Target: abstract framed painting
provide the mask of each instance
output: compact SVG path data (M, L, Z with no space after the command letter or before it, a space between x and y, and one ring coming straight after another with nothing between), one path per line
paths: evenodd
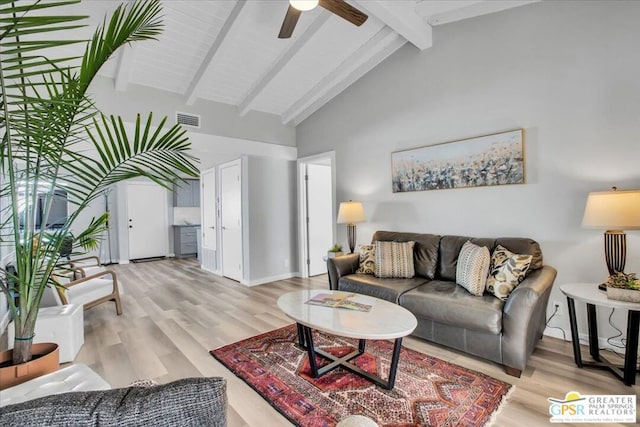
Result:
M525 184L524 129L518 129L509 131L475 137L395 152L391 154L392 164L392 184L394 193L403 192L517 184Z

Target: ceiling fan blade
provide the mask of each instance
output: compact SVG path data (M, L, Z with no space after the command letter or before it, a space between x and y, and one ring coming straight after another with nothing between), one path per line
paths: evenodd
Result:
M290 38L294 30L301 13L301 11L297 9L290 5L289 6L285 16L278 38Z
M324 8L348 21L357 26L361 26L368 18L368 16L359 10L350 5L343 0L320 0L319 5Z

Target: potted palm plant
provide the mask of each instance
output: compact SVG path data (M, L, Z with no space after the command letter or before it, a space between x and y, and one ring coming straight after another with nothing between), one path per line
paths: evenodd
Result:
M81 0L21 0L17 1L0 1L0 146L1 182L1 242L6 252L13 252L14 271L1 271L0 286L7 297L16 330L12 361L14 365L28 362L32 357L32 342L39 306L46 287L56 285L52 278L62 249L68 251L69 242L77 254L94 248L109 219L104 215L81 224L77 221L86 208L114 183L131 178L145 177L169 189L178 179L198 175L197 160L189 154L190 145L185 131L178 126L168 126L165 119L156 122L150 113L145 119L138 115L134 130L128 130L122 118L101 115L88 95L89 86L101 67L119 47L129 43L153 39L162 31L161 6L158 0L137 1L120 6L97 28L91 40L79 41L72 39L73 30L82 26L83 16L70 16L64 7ZM47 228L53 221L53 206L64 193L70 209L66 220L56 228ZM64 52L77 43L84 45L74 57L59 54L61 46ZM71 227L75 222L85 230L72 235Z

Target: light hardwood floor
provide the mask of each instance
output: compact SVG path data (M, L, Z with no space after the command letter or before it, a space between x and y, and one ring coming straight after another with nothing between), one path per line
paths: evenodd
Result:
M208 354L209 350L292 323L276 307L276 297L291 290L328 287L326 275L305 279L289 279L250 288L201 270L194 260L170 260L114 266L122 288L123 316L116 316L114 304L108 303L85 312L85 344L74 362L88 364L114 387L125 386L137 379L152 378L161 383L190 376L224 376L228 380L229 426L288 426L292 425L256 393ZM563 398L568 391L574 390L584 394L638 394L640 386L627 387L607 372L575 368L570 343L547 336L540 342L521 378L509 377L498 365L468 356L422 340L409 337L403 341L405 346L484 373L515 385L514 391L496 419L495 426L549 426L548 397Z

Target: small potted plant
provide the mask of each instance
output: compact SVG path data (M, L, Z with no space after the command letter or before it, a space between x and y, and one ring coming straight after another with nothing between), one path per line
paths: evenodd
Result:
M335 258L335 257L343 255L342 249L342 245L335 243L328 251L328 258Z
M631 302L640 303L640 279L637 279L635 273L626 274L621 272L619 272L609 277L606 284L607 286L607 298L612 299Z

